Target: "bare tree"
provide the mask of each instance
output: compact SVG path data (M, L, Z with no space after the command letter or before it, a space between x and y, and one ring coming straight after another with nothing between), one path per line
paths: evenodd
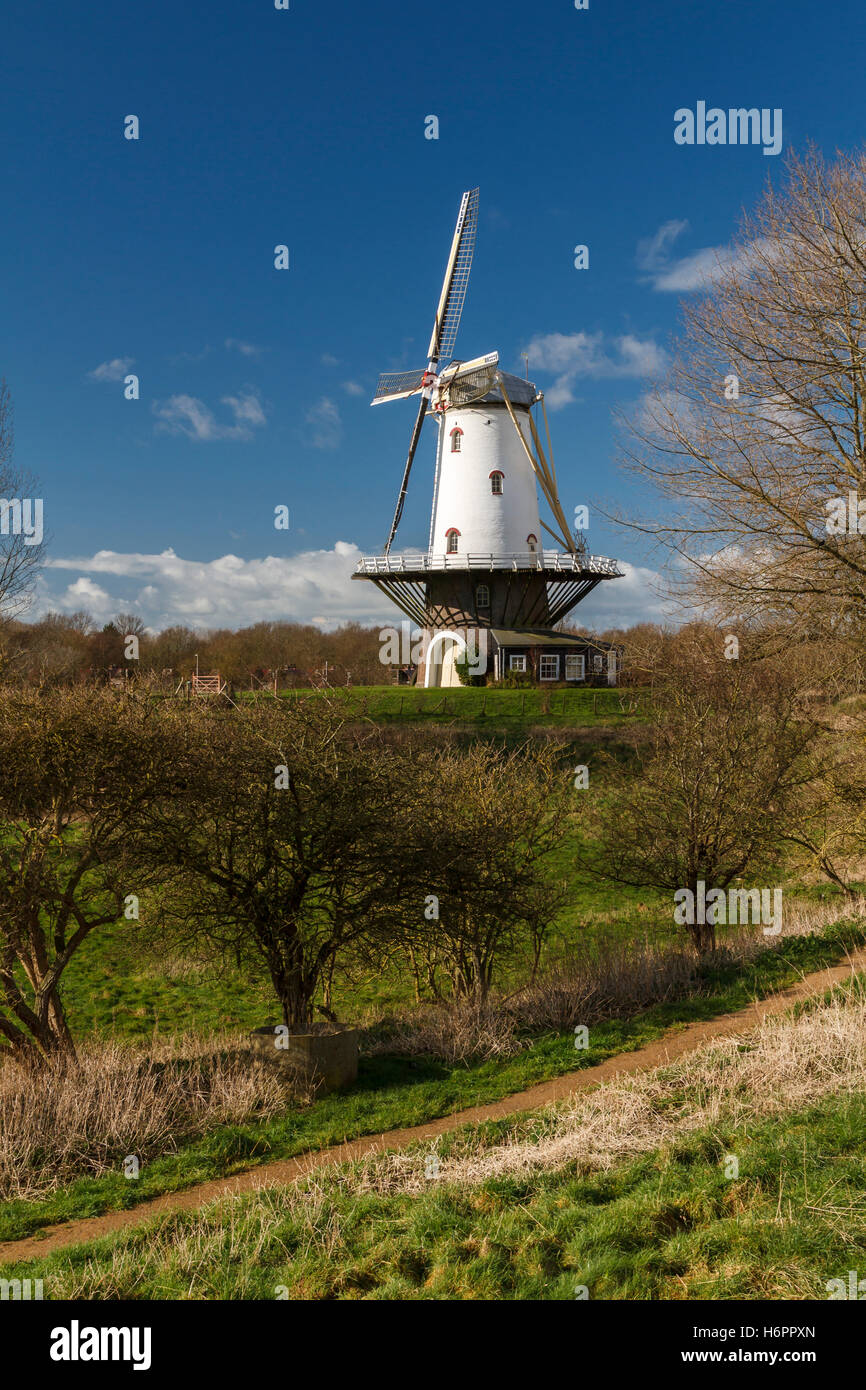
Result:
M799 681L786 673L783 663L726 660L707 637L672 649L654 690L650 738L635 742L633 762L627 765L609 758L601 784L595 779L582 863L598 875L617 883L696 892L699 882L723 890L748 870L778 865L781 844L798 827L800 800L823 770L815 748L818 731L804 708L799 693ZM715 926L696 922L688 928L698 950L715 949Z
M412 795L413 763L407 753L386 747L372 726L348 727L342 703L322 694L283 702L251 701L240 707L202 703L172 708L166 715L176 781L174 790L151 808L135 850L166 878L154 908L177 938L217 954L254 951L267 968L287 1026L303 1032L311 1022L315 996L338 960L357 942L387 932L415 874L414 852L395 832L401 810Z
M553 862L573 800L569 800L571 781L561 748L554 744L510 750L477 743L468 748L444 748L419 759L421 791L412 807L413 823L405 833L420 849L420 895L405 925L415 956L426 959L428 979L433 980L437 963L445 970L455 995L467 997L480 1006L487 998L496 970L517 963L535 973L546 934L569 896L566 882L554 872Z
M0 692L0 745L3 749L3 773L0 779L0 970L0 1036L26 1057L75 1052L60 989L68 964L90 934L123 919L128 897L142 894L147 883L142 866L131 857L130 844L139 810L156 788L158 771L171 753L154 729L153 709L109 692L60 688L36 693L31 690Z
M26 496L34 503L32 478L15 468L13 462L14 440L11 396L5 381L0 381L0 616L7 621L27 608L34 579L44 553L43 540L27 533L11 521L11 502L21 503Z
M754 213L745 216L729 257L721 258L703 293L683 305L685 328L674 348L671 374L655 387L634 430L636 444L628 450L630 463L673 504L663 517L642 524L686 561L692 589L727 616L767 616L816 629L859 635L866 610L866 166L866 154L840 155L832 165L811 149L803 158L790 158L783 187L768 185ZM830 522L851 491L864 501L862 529L835 531Z

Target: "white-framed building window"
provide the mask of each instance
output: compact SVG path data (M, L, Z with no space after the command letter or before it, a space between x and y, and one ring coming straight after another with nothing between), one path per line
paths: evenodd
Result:
M455 427L450 431L451 447L451 453L461 452L462 448L462 442L463 432L460 427Z
M527 538L527 543L530 553L537 553L538 549L538 542L537 537L531 533Z
M565 657L565 681L581 681L585 679L585 658L583 654L567 654Z
M526 655L511 654L509 657L509 671L526 672Z
M450 528L446 534L446 552L449 554L458 554L459 532L456 528Z
M593 666L594 672L602 672L604 665L604 657L600 654L598 654L593 657Z
M476 607L480 609L485 609L490 607L490 590L488 585L484 584L479 584L476 588L475 595L476 603Z
M555 654L542 654L540 658L539 669L539 676L540 680L545 681L557 680L559 677L559 656Z
M493 470L490 474L491 491L492 495L500 496L503 495L503 484L504 474L499 470Z

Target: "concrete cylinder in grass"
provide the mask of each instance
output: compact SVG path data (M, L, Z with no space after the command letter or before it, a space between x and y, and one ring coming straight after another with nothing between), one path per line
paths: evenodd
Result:
M267 1025L251 1032L250 1037L254 1049L258 1054L283 1067L303 1084L320 1094L350 1087L358 1077L359 1029L333 1024L314 1024L308 1033L292 1033L283 1025Z

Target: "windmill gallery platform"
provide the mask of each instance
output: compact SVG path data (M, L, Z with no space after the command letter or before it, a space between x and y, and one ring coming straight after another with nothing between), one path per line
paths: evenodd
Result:
M619 651L610 644L553 630L597 584L623 575L615 560L588 554L582 535L572 534L560 503L543 394L530 381L499 370L497 352L463 362L452 358L474 249L478 189L463 194L425 368L381 376L373 404L418 395L420 403L391 530L382 555L363 556L352 577L374 583L424 633L425 643L419 678L428 687L460 684L455 664L469 647L486 649L485 673L498 679L517 671L538 682L616 683ZM432 511L427 552L390 554L422 428L428 417L438 425ZM549 505L550 522L541 519L538 488ZM544 549L539 542L543 530L562 548ZM546 452L540 436L539 406L547 443Z

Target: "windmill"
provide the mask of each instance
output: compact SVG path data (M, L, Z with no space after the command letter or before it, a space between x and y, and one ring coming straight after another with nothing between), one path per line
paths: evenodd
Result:
M479 192L477 188L463 193L429 345L427 367L413 371L381 374L372 405L417 395L421 397L394 516L384 552L388 554L401 518L413 462L434 388L463 382L466 389L482 395L491 387L499 354L493 353L468 363L451 365L442 376L438 375L439 362L452 359L462 313L475 246Z
M466 623L514 639L531 628L554 639L549 630L602 580L621 576L615 561L589 555L575 540L561 506L543 395L530 380L501 371L497 351L463 361L453 358L475 248L479 191L473 188L462 195L424 369L380 375L372 405L419 396L419 404L390 531L382 555L364 557L353 577L370 580L429 635ZM428 412L435 415L439 428L429 544L426 555L390 554L404 507L412 467ZM556 541L556 551L542 550L539 539L542 528ZM538 507L539 488L549 506L551 524L541 519ZM547 451L532 412L539 404L543 415ZM440 673L434 683L450 683Z

